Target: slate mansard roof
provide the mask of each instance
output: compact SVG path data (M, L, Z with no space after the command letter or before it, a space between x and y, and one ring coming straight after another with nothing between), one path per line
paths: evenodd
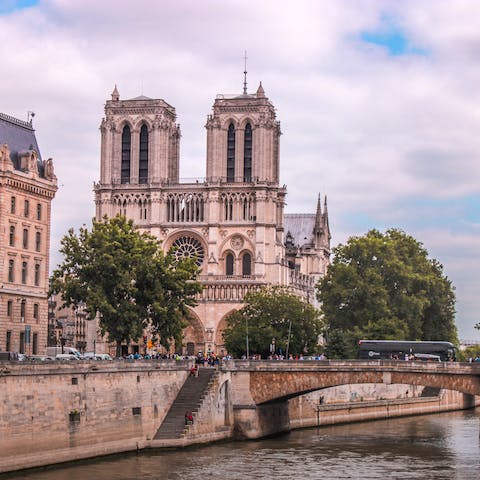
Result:
M290 233L294 245L298 247L313 243L313 233L315 225L316 215L314 214L284 214L284 229L286 237Z
M38 169L39 173L43 178L43 172L44 168L40 152L35 135L35 131L30 123L18 119L0 112L0 144L7 144L10 152L10 158L16 170L21 170L20 161L20 154L35 150L38 158Z

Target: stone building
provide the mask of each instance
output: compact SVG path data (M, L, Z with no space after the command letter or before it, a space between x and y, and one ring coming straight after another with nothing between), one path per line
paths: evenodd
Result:
M31 121L26 122L4 114L0 114L0 308L0 350L32 354L43 353L47 343L48 319L48 294L51 202L57 189L57 180L53 170L52 159L42 160Z
M327 268L330 252L330 235L326 202L322 206L319 196L316 211L311 214L289 215L284 213L286 187L279 184L280 164L280 124L277 120L274 106L260 84L255 94L248 94L245 85L243 94L217 96L207 122L206 175L204 179L186 183L181 182L179 176L179 152L180 128L176 121L176 109L163 100L142 96L122 101L116 86L105 107L105 116L101 124L101 162L100 181L94 185L97 220L120 214L132 219L142 231L146 231L160 239L165 250L175 247L175 255L194 257L201 268L200 280L204 287L184 335L184 350L190 354L199 351L215 351L220 354L224 349L222 336L226 314L241 307L244 294L271 284L287 285L311 302L315 302L314 287Z

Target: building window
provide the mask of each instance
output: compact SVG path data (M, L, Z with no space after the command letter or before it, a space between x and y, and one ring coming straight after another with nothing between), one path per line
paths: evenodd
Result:
M41 234L40 232L36 232L35 241L35 248L37 252L40 252L41 246Z
M10 246L14 246L15 242L15 226L11 225L13 226L10 226L9 240L9 244Z
M28 229L23 229L23 243L22 241L23 247L24 249L28 249L28 239L29 233Z
M38 322L39 318L39 304L35 303L33 306L33 316L34 320Z
M27 217L29 216L29 200L25 200L24 205L24 216Z
M147 183L148 179L148 146L149 138L147 126L143 125L140 131L140 138L139 161L139 183L143 184Z
M125 184L130 182L130 170L131 148L131 133L130 129L128 125L123 128L122 137L122 143L121 150L122 154L121 159L121 183Z
M35 264L34 278L34 282L35 286L39 286L40 282L40 264Z
M32 354L34 355L38 354L38 335L37 333L33 333L32 350Z
M23 263L22 261L22 265L21 278L22 284L26 284L27 278L27 263L25 260Z
M10 299L7 303L7 317L11 318L13 314L13 301L11 300Z
M37 204L37 220L41 220L42 216L42 206L41 204Z
M12 333L11 331L7 331L6 334L6 346L5 350L8 352L9 351L11 351L11 341Z
M19 336L20 341L19 344L19 353L25 354L25 333L26 332L22 331Z
M244 182L251 182L252 178L252 129L250 123L247 123L245 128L244 139Z
M11 198L11 208L10 210L11 214L15 214L16 212L16 198L17 197L13 196Z
M25 322L26 304L26 300L24 299L22 299L20 306L20 319L22 323Z
M245 253L242 258L242 275L248 276L251 275L251 256L249 253Z
M234 182L235 176L235 128L232 122L228 127L227 144L227 182Z
M228 253L226 257L226 275L234 275L234 257L232 253Z
M14 261L15 260L11 259L9 261L8 278L9 283L10 282L14 282Z

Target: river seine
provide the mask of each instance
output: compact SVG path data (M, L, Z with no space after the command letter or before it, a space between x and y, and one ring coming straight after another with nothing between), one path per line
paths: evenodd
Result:
M320 479L324 480L367 479L475 480L480 479L480 408L474 410L368 422L346 425L298 430L289 434L261 441L220 443L207 446L177 450L162 450L117 456L42 470L38 470L0 477L12 480L147 480L166 479L173 480L248 479Z

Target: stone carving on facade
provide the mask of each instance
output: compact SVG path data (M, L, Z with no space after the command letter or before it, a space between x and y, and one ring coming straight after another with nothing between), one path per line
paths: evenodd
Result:
M206 128L210 130L216 128L216 129L220 128L220 119L217 117L212 115L208 115L207 120L205 127Z
M244 242L243 238L239 235L235 235L230 241L230 243L231 247L235 250L239 250L243 247L244 243Z
M162 228L161 227L160 232L164 237L168 235L169 231L169 229L167 228Z
M256 262L262 263L263 261L263 259L261 251L258 251L256 258Z
M213 340L214 329L210 327L206 327L205 330L205 335L206 341L210 342L214 341Z
M220 232L219 232L221 237L224 238L226 237L228 233L227 230L220 230Z
M210 254L208 262L211 263L218 263L213 252L213 250Z
M53 162L52 158L50 158L44 162L44 174L46 179L51 180L55 179L54 169Z
M255 234L255 230L251 229L246 231L247 235L251 240L253 238Z
M206 227L205 227L201 229L201 232L204 237L207 238L209 233L209 229Z
M2 163L2 168L5 170L13 170L13 164L10 157L10 152L9 148L7 144L2 144L0 147L0 160Z

